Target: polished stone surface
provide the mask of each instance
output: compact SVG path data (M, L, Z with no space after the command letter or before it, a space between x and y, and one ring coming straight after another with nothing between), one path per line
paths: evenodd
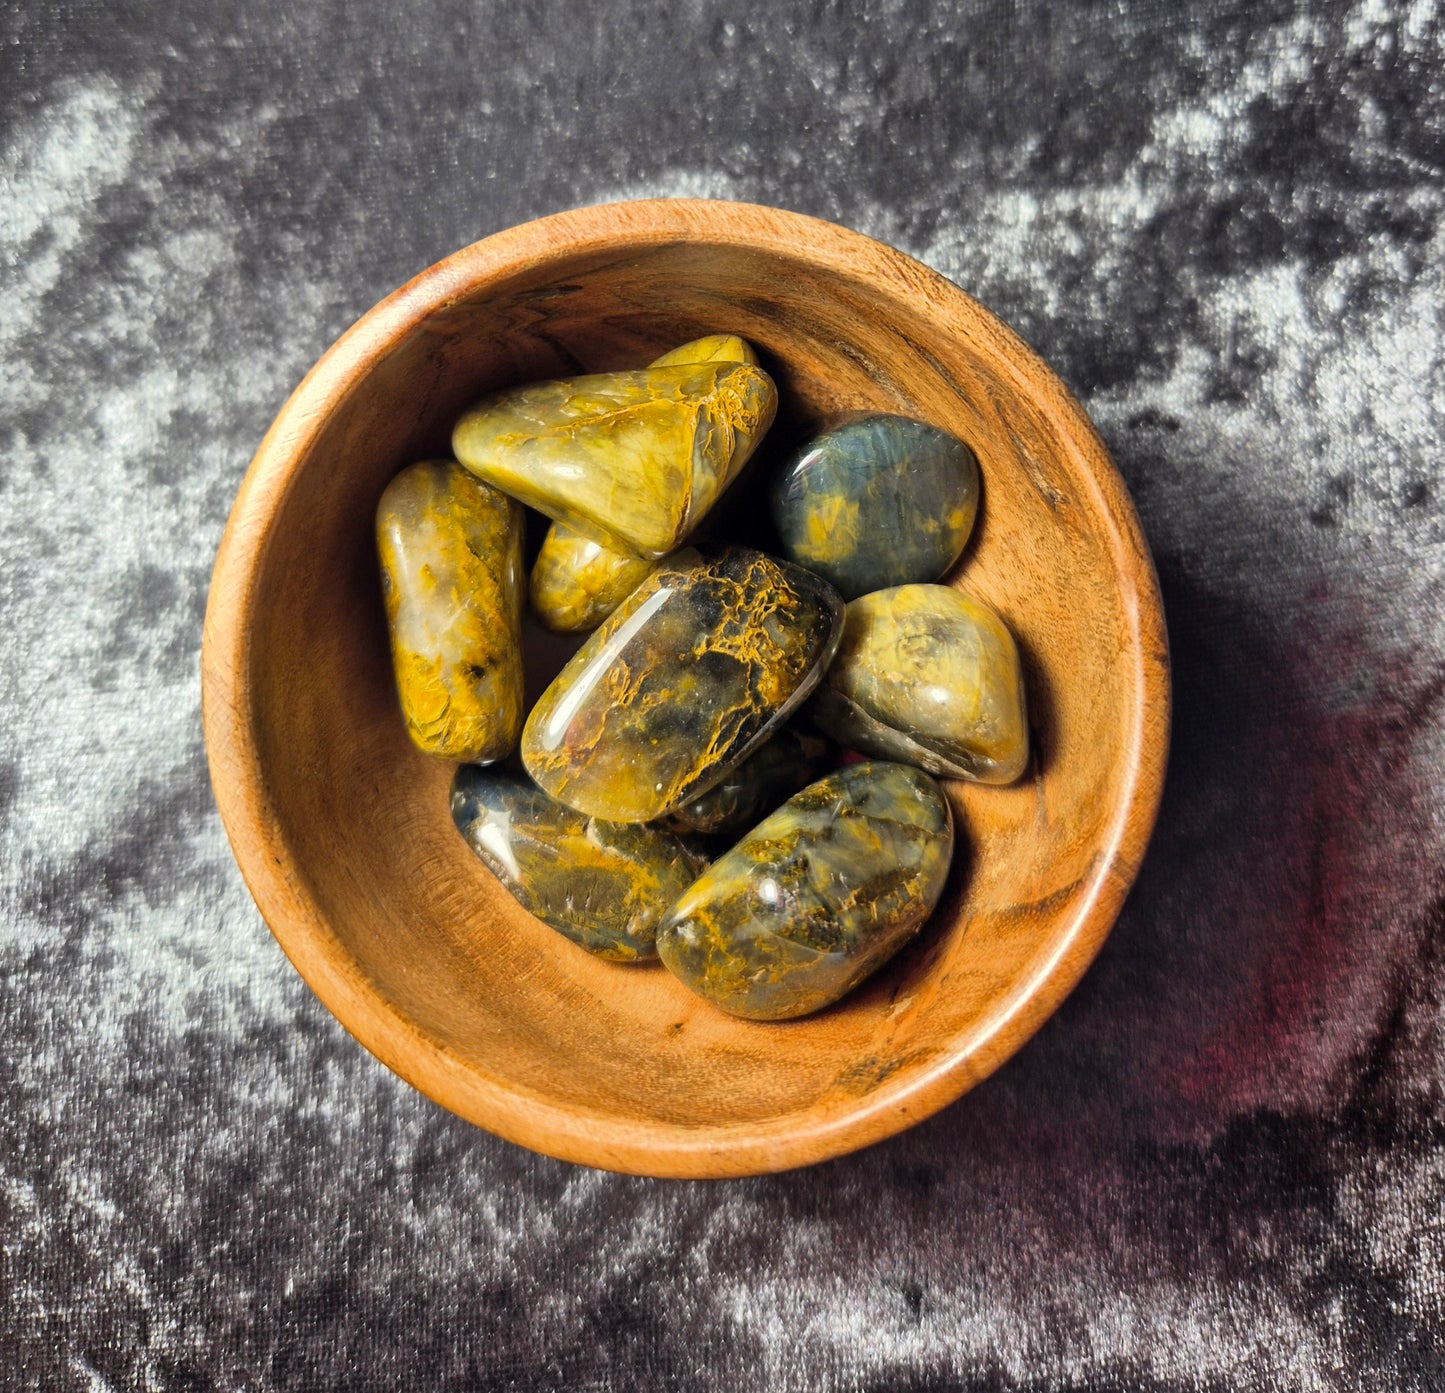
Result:
M735 836L751 828L792 795L822 774L832 751L831 742L788 726L779 731L705 794L670 814L670 824L691 832L715 836Z
M611 548L559 521L550 526L532 569L529 595L531 606L544 625L557 632L580 632L595 628L659 563Z
M663 563L589 638L532 709L522 736L522 754L528 771L543 789L582 812L619 821L649 821L695 800L721 780L778 727L813 688L836 648L844 606L834 590L808 571L743 548L730 548L706 560L691 548Z
M770 490L770 508L786 556L825 577L848 599L882 588L938 579L954 564L966 545L977 511L980 487L978 464L971 448L953 436L924 422L893 415L873 415L841 425L814 439L778 473Z
M531 573L530 600L534 611L546 626L558 632L579 632L594 629L653 568L653 562L608 545L559 521L550 526ZM648 367L655 368L723 362L757 364L757 357L750 345L736 335L711 335L685 343L654 360Z
M909 762L939 775L1002 785L1019 778L1028 761L1028 733L1023 678L1016 643L1002 618L989 605L951 588L937 585L908 585L872 593L850 602L838 654L807 710L809 719L841 743L866 754Z
M714 334L692 340L660 356L650 364L652 368L712 362L736 362L757 365L758 359L753 347L738 335Z
M657 930L657 949L665 965L687 986L728 1013L756 1020L781 1020L808 1014L835 1002L878 968L920 930L944 889L952 852L953 826L949 804L932 778L915 768L891 762L853 764L803 789L716 862L675 903Z
M706 867L707 861L678 837L651 825L610 823L580 814L549 797L524 776L507 769L462 765L454 777L451 794L452 819L472 849L523 908L589 952L615 962L632 962L655 957L655 929L663 913Z
M459 460L478 476L521 501L615 548L657 560L680 545L735 477L771 423L776 409L776 388L766 373L754 364L724 360L682 364L527 385L498 393L476 404L456 423L452 444Z
M451 461L429 460L405 468L385 489L376 513L376 531L395 676L407 730L416 745L428 753L454 760L488 762L504 757L515 747L523 722L523 676L520 635L523 592L522 507Z

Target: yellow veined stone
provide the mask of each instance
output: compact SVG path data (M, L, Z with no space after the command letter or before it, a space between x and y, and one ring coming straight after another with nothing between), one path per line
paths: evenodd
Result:
M505 757L515 747L523 722L523 677L520 640L523 575L521 506L450 461L430 460L407 467L387 486L377 507L376 530L394 669L406 727L416 745L428 753L455 760L486 763Z
M984 602L943 585L913 584L873 592L849 602L839 650L807 710L811 721L841 743L866 754L913 763L933 774L1007 785L1020 776L1028 761L1028 736L1022 671L1015 641L1001 617Z
M559 521L550 526L531 573L530 598L533 610L547 627L558 632L579 632L595 628L656 568L657 562L612 549Z
M656 949L667 968L692 990L729 1013L753 1020L782 1020L807 1014L833 1003L873 972L920 930L945 888L954 840L951 808L932 778L919 770L896 763L853 764L803 789L753 829L680 895L656 929Z
M654 360L650 365L654 368L719 361L745 363L754 365L758 363L757 355L750 345L738 335L709 335L686 343Z
M654 562L614 549L560 521L549 528L531 574L530 599L534 611L547 627L559 632L580 632L594 628L654 569ZM756 354L744 340L734 335L712 335L686 343L656 359L649 367L655 368L714 362L758 364Z
M458 459L480 479L611 547L658 560L680 544L737 474L770 424L776 411L776 389L767 374L751 363L714 361L532 384L502 392L475 404L458 422L452 440Z
M827 583L800 568L744 548L729 548L707 562L689 548L665 562L592 634L534 706L523 731L522 754L527 771L545 792L581 812L613 822L650 821L700 798L773 733L813 688L836 647L843 602Z

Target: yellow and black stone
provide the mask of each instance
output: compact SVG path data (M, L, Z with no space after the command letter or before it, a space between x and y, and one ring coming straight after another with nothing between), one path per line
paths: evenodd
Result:
M395 676L407 730L420 750L452 760L486 762L503 758L515 748L524 715L520 624L523 601L522 507L451 461L429 460L405 468L385 489L376 513L376 531Z
M980 492L979 466L971 449L956 437L924 422L894 415L873 415L848 422L815 438L777 474L770 491L770 506L785 556L825 577L849 600L872 591L903 584L935 581L953 566L964 549L975 520Z
M530 590L531 607L545 626L557 632L582 632L596 627L653 568L653 562L607 545L559 520L550 526L532 570ZM756 354L744 340L734 335L714 335L688 342L654 360L650 368L717 362L758 364Z
M534 611L547 628L563 633L587 631L596 627L659 564L607 546L561 522L553 522L546 535L531 572L530 599Z
M875 761L847 766L799 792L713 864L673 905L657 929L657 949L665 965L689 988L728 1013L754 1020L781 1020L809 1014L835 1002L873 972L919 931L943 892L953 848L953 823L949 805L934 780L915 767Z
M1003 619L984 602L943 585L896 586L849 602L843 636L836 657L808 707L808 719L835 739L861 753L909 762L938 775L1004 785L1017 779L1027 765L1029 745L1023 676L1016 644Z
M590 953L615 962L633 962L655 958L655 928L663 913L706 867L707 862L679 838L655 826L616 824L586 817L554 801L523 776L506 769L463 765L452 780L451 809L454 822L472 849L522 907Z
M755 825L793 794L823 773L833 749L828 741L788 726L779 731L705 794L671 814L668 822L683 831L711 836L735 836Z
M642 583L585 643L539 700L525 724L521 745L526 770L547 793L588 815L624 822L653 820L697 800L770 736L814 687L835 650L844 604L827 583L800 568L747 549L731 547L706 560L691 548L672 557Z
M655 561L679 546L737 474L774 418L778 396L771 378L756 364L717 359L521 386L484 399L462 416L453 432L453 447L460 461L482 479L541 512L613 548Z

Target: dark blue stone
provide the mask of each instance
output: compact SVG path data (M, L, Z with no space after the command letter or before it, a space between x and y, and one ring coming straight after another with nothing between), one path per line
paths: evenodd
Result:
M770 494L771 512L788 558L824 577L848 599L895 585L936 581L955 563L967 542L977 510L980 484L977 462L970 448L957 438L926 423L898 416L876 415L852 421L815 438L775 479Z

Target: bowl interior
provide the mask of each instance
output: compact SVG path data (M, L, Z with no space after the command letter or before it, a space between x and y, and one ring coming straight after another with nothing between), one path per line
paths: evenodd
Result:
M550 239L544 254L452 258L372 313L303 384L261 450L217 567L232 599L208 619L207 721L217 793L244 872L278 938L322 998L369 1048L435 1098L493 1131L572 1160L660 1174L730 1174L817 1160L890 1133L954 1097L1017 1048L1088 965L1126 890L1155 809L1163 750L1163 645L1152 575L1127 501L1084 418L1035 358L962 294L903 257L831 228L843 251L826 257L791 231L745 243L729 232L671 228ZM691 336L735 332L757 346L786 403L780 441L850 409L882 409L921 417L968 440L980 458L985 494L975 535L954 577L1004 614L1024 652L1035 757L1023 781L1005 790L950 783L960 845L946 898L918 941L865 987L825 1014L784 1025L738 1022L695 999L661 967L619 967L595 960L522 912L474 858L449 822L448 767L415 752L404 735L388 661L371 522L382 487L407 462L446 450L453 419L479 393L528 379L640 365ZM243 628L227 660L220 628Z

